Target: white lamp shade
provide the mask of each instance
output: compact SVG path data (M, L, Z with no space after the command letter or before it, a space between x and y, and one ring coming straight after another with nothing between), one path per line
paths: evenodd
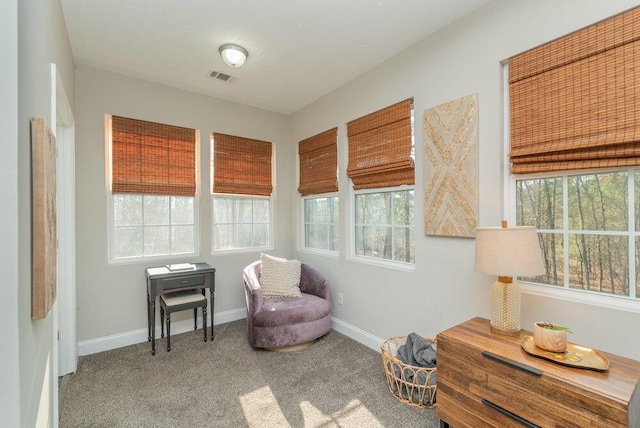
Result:
M219 51L222 58L224 62L228 65L232 67L239 67L243 65L248 56L248 52L242 47L238 45L230 44L227 44L220 46Z
M489 227L477 228L476 234L475 257L475 271L481 272L498 276L534 276L544 274L546 270L543 262L537 233L534 226L518 226L505 228L497 227Z

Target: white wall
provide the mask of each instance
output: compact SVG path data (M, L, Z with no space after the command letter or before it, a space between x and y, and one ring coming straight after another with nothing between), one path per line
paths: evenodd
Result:
M56 63L63 82L72 100L74 95L73 59L59 0L22 0L18 3L18 135L17 146L18 188L17 254L19 267L18 276L18 285L19 367L12 367L19 372L20 384L19 405L20 413L20 427L53 426L54 401L56 385L53 349L54 338L52 314L43 320L31 321L31 194L30 117L43 117L49 126L56 126L51 124L51 63Z
M18 217L18 85L18 29L17 0L2 1L1 5L0 22L0 55L4 64L0 69L0 138L4 161L0 173L0 194L4 203L0 207L0 224L3 243L0 247L0 268L3 273L4 278L0 285L1 298L0 302L0 323L3 327L3 345L0 351L0 377L2 384L0 391L0 413L8 426L19 426L20 417L19 394L19 335L18 312Z
M201 190L199 211L200 217L200 255L184 261L206 261L216 268L216 291L215 314L245 308L241 269L259 257L259 252L211 256L209 152L209 136L212 131L269 141L276 145L275 210L275 250L271 253L290 256L289 224L291 219L289 184L296 152L291 148L287 116L208 97L133 78L81 66L76 73L76 103L77 251L77 269L78 339L81 343L114 335L120 335L146 329L146 282L144 272L146 267L167 264L169 260L159 260L126 264L107 264L107 194L105 188L105 140L104 121L105 113L199 129L201 137L200 146ZM176 314L176 320L188 318L189 313Z
M473 272L474 243L472 239L425 237L423 223L423 113L424 109L473 93L479 93L479 226L498 225L503 215L503 87L501 62L511 56L637 5L632 0L602 1L566 0L561 2L550 0L521 2L493 1L462 20L451 25L328 95L292 115L293 139L297 141L338 125L341 214L342 223L348 223L347 205L350 197L346 172L347 165L346 122L406 98L414 97L416 152L416 272L404 272L347 261L346 230L342 230L341 257L334 259L298 251L297 257L318 267L330 279L334 301L333 313L338 319L380 338L407 334L412 331L433 337L440 331L474 316L489 316L489 287L494 278ZM572 341L640 360L637 327L640 323L640 310L629 312L529 295L523 295L523 327L531 329L534 321L550 319L571 325L574 332ZM297 219L300 215L299 196L292 185L291 192ZM344 304L338 306L334 296L339 292L344 295ZM298 230L294 223L290 228L293 238Z

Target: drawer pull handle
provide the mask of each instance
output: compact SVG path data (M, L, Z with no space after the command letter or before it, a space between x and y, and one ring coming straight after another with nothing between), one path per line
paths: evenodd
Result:
M502 414L520 423L528 428L542 428L538 425L534 424L511 412L485 399L482 399L482 403L488 406Z
M538 376L542 376L542 371L539 370L520 363L515 362L487 351L482 352L483 357L491 359L501 363L507 365L511 366L523 371L531 373Z
M181 284L188 284L189 281L187 280L181 280Z

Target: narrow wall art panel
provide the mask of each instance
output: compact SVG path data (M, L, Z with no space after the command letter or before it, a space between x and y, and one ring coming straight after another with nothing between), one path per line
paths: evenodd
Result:
M56 144L55 137L42 118L32 118L31 122L32 192L32 319L41 319L46 318L56 298L57 290L57 244L56 211Z
M425 160L424 173L425 195L424 201L425 215L425 235L461 237L474 237L477 224L477 146L478 124L478 94L473 94L437 106L424 111L424 144Z

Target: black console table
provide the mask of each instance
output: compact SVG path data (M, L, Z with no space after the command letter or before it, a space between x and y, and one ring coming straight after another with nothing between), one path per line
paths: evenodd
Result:
M194 269L176 270L171 270L165 266L146 268L147 286L148 339L151 343L152 349L152 355L155 355L155 307L157 297L163 294L189 289L202 289L203 291L208 288L210 292L210 301L211 339L213 342L214 336L214 303L215 281L215 269L206 263L193 263Z

